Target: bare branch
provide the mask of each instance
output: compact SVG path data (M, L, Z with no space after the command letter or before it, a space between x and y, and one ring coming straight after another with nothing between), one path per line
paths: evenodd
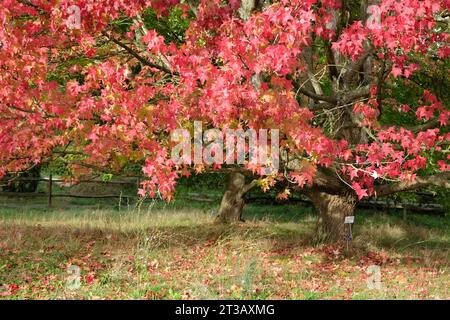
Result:
M102 30L102 34L110 40L127 51L130 54L143 64L148 66L154 68L172 75L179 75L179 73L175 72L172 71L164 66L159 65L151 62L141 56L135 51L130 47L124 43L110 35L106 32Z

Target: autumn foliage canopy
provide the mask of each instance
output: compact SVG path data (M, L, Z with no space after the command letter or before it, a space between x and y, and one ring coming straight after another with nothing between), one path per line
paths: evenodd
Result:
M362 10L347 1L327 0L284 0L255 5L247 12L240 0L201 0L196 2L169 0L2 0L0 11L0 176L28 168L65 152L75 152L79 155L71 164L75 177L97 168L119 171L126 162L137 162L148 179L143 181L141 194L171 198L178 177L188 174L193 167L176 165L170 158L170 131L179 128L192 129L192 121L201 121L206 128L280 129L280 147L290 156L282 159L282 170L274 177L265 177L269 187L276 181L286 180L300 188L313 186L320 172L326 172L353 190L359 199L421 182L437 181L441 185L447 185L450 168L448 120L450 116L448 106L430 91L424 89L421 99L409 105L393 98L387 85L401 79L406 82L425 65L435 64L449 58L449 34L443 31L438 21L449 6L449 1L429 0L376 0ZM190 22L182 36L169 37L148 26L146 16L150 9L161 20L176 9ZM383 124L379 120L385 108L415 116L418 125ZM257 174L259 167L247 163L244 168ZM209 167L194 166L198 172L209 169L219 170L220 166ZM74 27L73 18L79 12L79 25Z

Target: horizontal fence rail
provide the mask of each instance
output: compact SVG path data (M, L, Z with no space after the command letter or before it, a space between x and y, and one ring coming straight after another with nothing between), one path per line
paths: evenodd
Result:
M0 180L0 187L5 186L13 182L48 182L47 193L43 192L4 192L0 191L0 196L15 197L48 197L48 206L51 207L53 198L107 199L138 199L139 195L131 196L119 194L103 195L82 195L53 193L53 184L56 183L64 186L71 187L83 183L93 183L109 185L136 185L138 189L143 177L141 176L132 176L122 177L122 179L133 179L131 180L114 180L108 181L95 179L93 180L78 180L74 181L59 179L54 179L50 173L49 177L24 177L14 178L10 180ZM358 208L373 209L393 209L402 210L405 215L407 210L418 212L445 214L445 209L443 205L432 203L400 202L389 200L377 200L369 199L358 203ZM261 196L253 196L246 199L247 203L274 204L291 204L300 203L308 205L313 205L308 199L296 198L291 198L287 200L278 200L273 197ZM190 193L190 194L180 197L187 200L203 202L213 202L218 200L207 195ZM419 195L428 196L428 194L418 193Z
M124 177L134 179L132 180L113 180L109 181L94 179L96 180L78 180L74 181L59 179L54 179L51 173L48 178L44 177L19 177L8 180L0 180L0 187L7 186L12 183L21 182L47 182L47 193L39 192L0 192L0 196L17 197L47 197L48 201L48 206L51 207L53 198L74 198L97 199L107 199L112 198L131 199L136 198L139 196L109 195L94 195L90 196L86 195L62 194L56 193L53 192L53 183L62 184L64 186L71 187L79 184L92 183L111 185L136 185L139 189L142 177L136 176Z
M136 181L130 181L122 180L124 181L116 180L109 181L101 180L78 180L74 181L58 179L53 179L47 178L43 177L45 178L22 178L7 180L0 180L0 184L6 183L5 185L10 183L13 182L47 182L51 180L52 182L57 183L71 183L75 185L75 184L84 183L95 183L116 184L136 184Z

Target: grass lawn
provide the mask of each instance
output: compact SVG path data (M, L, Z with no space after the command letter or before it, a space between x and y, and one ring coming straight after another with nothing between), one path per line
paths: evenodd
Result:
M310 241L316 219L312 209L298 206L246 206L245 211L246 223L228 226L216 225L212 214L218 202L204 203L178 200L170 204L146 203L139 206L126 205L116 206L98 205L78 206L58 198L53 209L34 203L24 202L22 207L14 208L6 198L0 208L0 299L256 299L450 299L449 263L450 221L448 217L409 215L407 221L403 220L401 214L389 214L378 212L357 212L354 228L355 239L349 251L341 245L314 245ZM380 265L381 277L381 289L370 289L366 282L371 275L366 272L370 265Z

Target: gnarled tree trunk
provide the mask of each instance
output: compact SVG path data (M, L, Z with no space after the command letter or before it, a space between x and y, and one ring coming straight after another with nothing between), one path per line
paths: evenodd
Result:
M256 182L252 180L252 183L245 185L245 177L242 173L236 172L232 172L230 176L227 188L222 199L217 219L221 222L226 223L242 221L242 215L243 209L245 202L244 197L247 192L254 186Z
M345 217L354 215L354 213L356 202L354 195L350 194L331 194L318 191L316 192L311 192L307 194L317 211L318 215L318 220L317 222L315 240L319 242L334 242L343 241L348 233L348 230L344 224Z

